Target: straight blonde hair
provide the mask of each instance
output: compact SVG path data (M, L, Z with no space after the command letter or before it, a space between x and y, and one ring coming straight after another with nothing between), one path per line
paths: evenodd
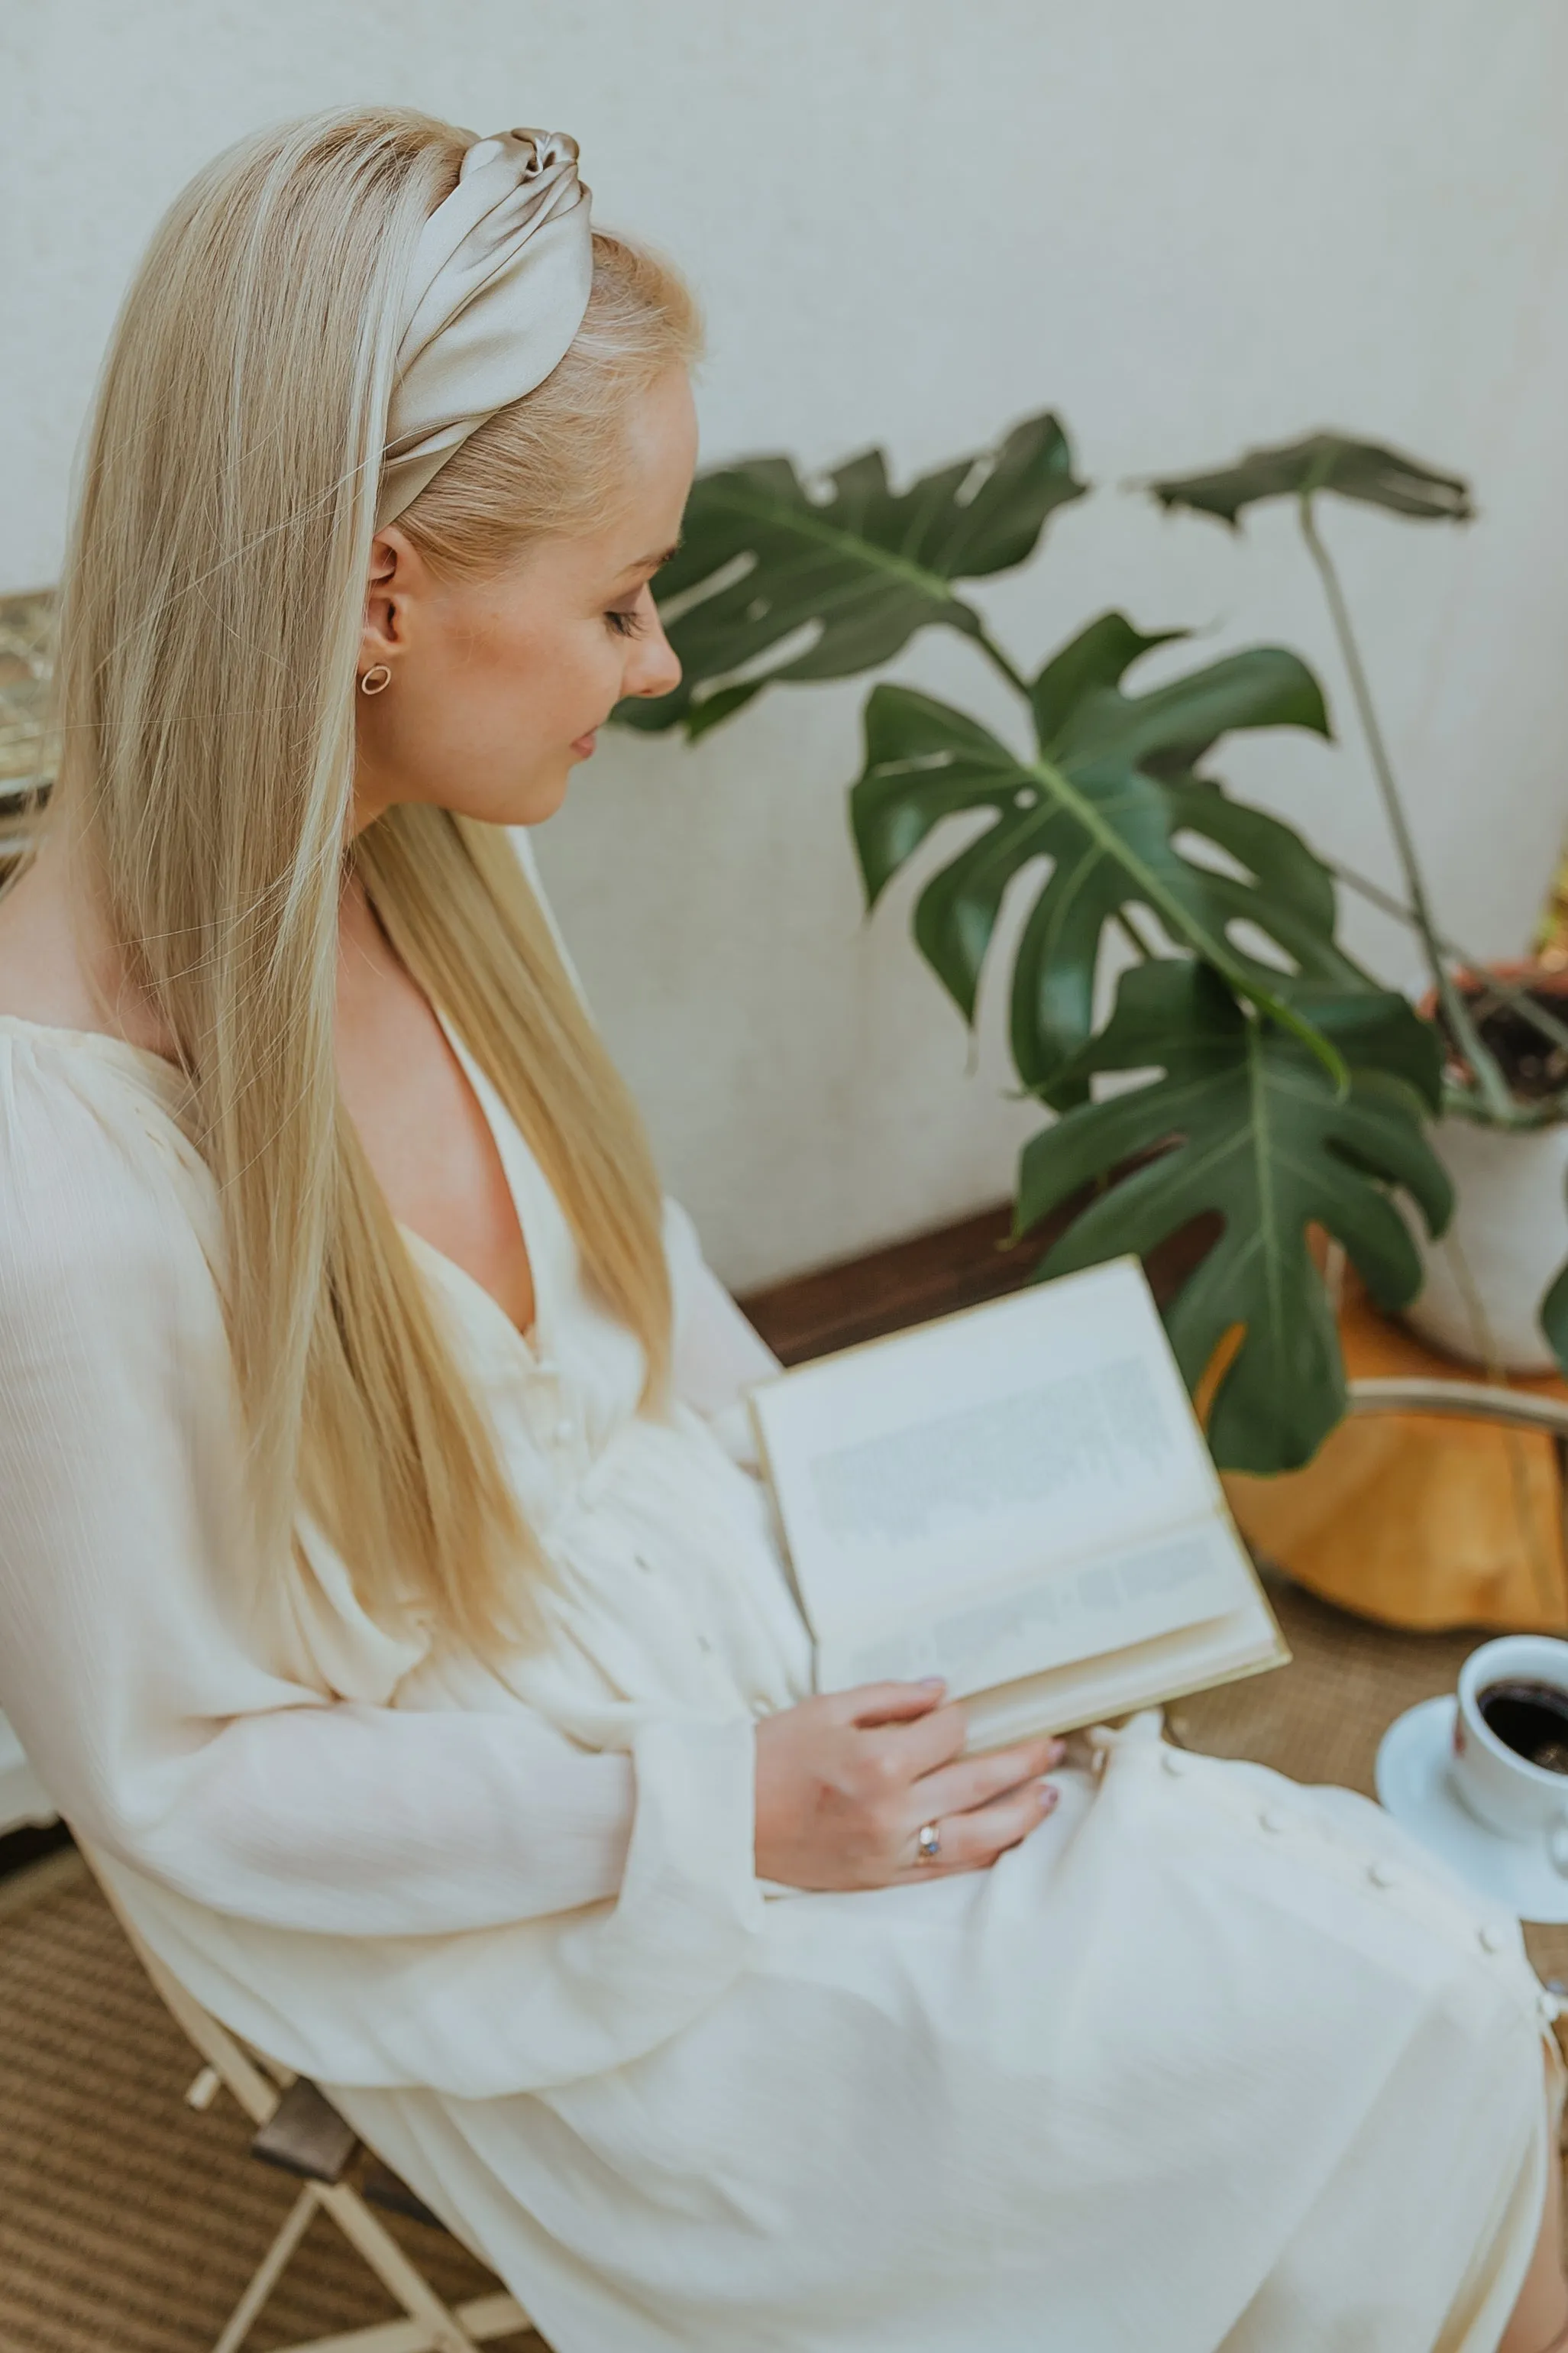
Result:
M409 111L373 111L310 118L247 142L216 160L177 199L158 232L113 335L88 449L61 611L59 810L79 842L127 974L174 1042L188 1083L186 1121L220 1187L226 1242L226 1310L246 1430L263 1582L289 1560L302 1504L347 1561L363 1603L385 1623L418 1618L487 1654L537 1640L542 1555L340 1100L332 1060L339 897L351 857L394 948L466 1042L538 1156L574 1230L587 1280L643 1344L648 1400L661 1394L669 1358L669 1303L658 1183L641 1123L582 1007L505 834L426 807L391 809L352 844L355 678L379 466L407 265L425 218L453 188L469 134ZM545 385L480 427L400 520L437 565L477 569L504 560L531 535L588 526L613 495L626 400L697 348L690 295L660 261L596 235L593 291L579 337Z

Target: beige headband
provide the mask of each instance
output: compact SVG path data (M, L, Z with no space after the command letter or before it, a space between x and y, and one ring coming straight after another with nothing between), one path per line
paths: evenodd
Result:
M577 177L577 143L564 133L517 128L477 142L464 155L458 186L428 218L416 247L405 301L407 324L399 348L377 501L377 528L399 515L486 417L537 387L563 357L587 310L593 267L589 192Z

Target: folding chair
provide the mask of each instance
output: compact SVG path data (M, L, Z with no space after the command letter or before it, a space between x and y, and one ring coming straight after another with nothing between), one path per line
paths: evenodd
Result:
M315 2085L252 2053L182 1987L146 1947L101 1879L99 1883L153 1987L205 2063L184 2095L188 2105L202 2111L226 2088L256 2126L251 2154L301 2179L300 2192L214 2345L213 2353L237 2353L274 2291L318 2210L331 2217L407 2316L279 2348L280 2353L475 2353L479 2345L531 2328L528 2316L510 2293L495 2292L451 2307L437 2295L366 2200L444 2228L401 2180L366 2151L359 2188L346 2178L362 2147L351 2127Z

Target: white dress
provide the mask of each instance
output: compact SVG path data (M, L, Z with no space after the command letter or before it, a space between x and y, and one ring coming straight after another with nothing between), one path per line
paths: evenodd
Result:
M670 1213L680 1403L660 1422L638 1418L639 1352L584 1290L568 1227L519 1134L478 1079L519 1208L539 1299L533 1346L461 1271L411 1238L554 1568L549 1650L502 1672L373 1625L317 1534L282 1617L262 1624L246 1591L236 1415L218 1298L216 1191L169 1113L171 1073L127 1046L0 1017L0 1706L147 1942L205 2004L263 2050L320 2081L364 2136L510 2284L562 2353L1491 2353L1529 2260L1545 2190L1547 2009L1514 1928L1439 1881L1370 1805L1165 1747L1146 1717L1066 1775L1060 1810L988 1873L866 1894L795 1895L759 1887L752 1864L752 1718L806 1692L810 1662L755 1482L734 1458L735 1400L771 1363Z

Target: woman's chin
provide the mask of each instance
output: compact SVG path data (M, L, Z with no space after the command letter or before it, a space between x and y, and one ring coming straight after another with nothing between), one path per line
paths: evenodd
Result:
M533 772L525 781L489 796L456 798L446 805L456 812L498 826L521 827L542 824L557 812L565 799L571 776L572 761L564 758L557 765Z

